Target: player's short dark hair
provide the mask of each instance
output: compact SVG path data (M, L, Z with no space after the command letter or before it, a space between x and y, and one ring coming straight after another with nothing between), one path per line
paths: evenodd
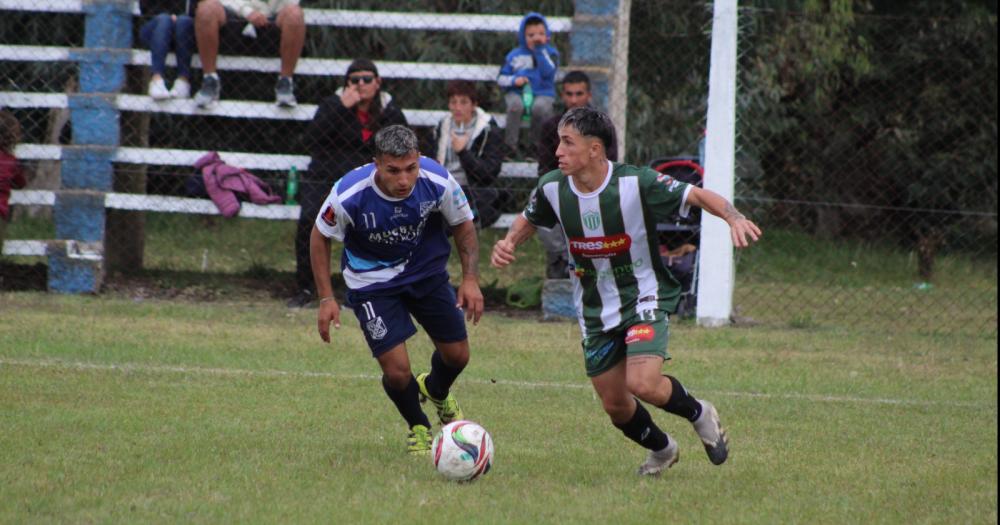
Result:
M383 155L387 155L393 157L404 157L418 150L418 141L416 135L409 127L397 124L385 127L378 131L374 137L375 149L375 156L379 157Z
M572 70L565 75L562 81L563 85L568 84L584 83L587 87L587 91L589 92L591 88L591 82L589 76L585 72L578 70Z
M559 123L559 127L571 126L584 136L597 138L601 140L606 151L610 145L616 143L616 135L614 125L607 113L587 106L570 109L564 114Z
M478 105L479 99L476 86L473 82L466 80L452 80L447 83L446 90L446 94L449 99L454 96L467 96L473 103Z

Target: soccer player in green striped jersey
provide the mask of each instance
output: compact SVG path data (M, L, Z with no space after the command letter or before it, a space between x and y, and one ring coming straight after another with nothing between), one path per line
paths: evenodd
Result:
M538 227L561 227L565 234L573 269L574 297L583 336L582 347L586 370L613 424L629 438L650 451L638 474L655 476L678 461L678 444L657 426L638 399L691 421L712 463L718 465L728 458L728 440L715 407L708 401L696 399L673 376L661 374L668 341L668 314L676 309L681 287L660 261L655 226L678 211L683 215L694 205L725 220L730 225L733 244L740 249L759 239L762 231L719 194L680 182L653 170L608 161L605 152L616 136L609 116L586 106L568 111L559 123L558 169L541 177L533 197L505 237L495 244L490 262L500 269L514 262L516 247L531 237Z

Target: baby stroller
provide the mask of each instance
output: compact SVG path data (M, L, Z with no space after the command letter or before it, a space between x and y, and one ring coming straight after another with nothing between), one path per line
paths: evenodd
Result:
M684 318L693 318L696 312L698 268L698 250L700 246L700 227L701 209L692 207L686 218L676 214L667 221L657 225L661 259L666 267L681 284L682 293L675 315ZM702 187L704 170L695 157L666 157L655 159L649 163L650 167L677 180Z

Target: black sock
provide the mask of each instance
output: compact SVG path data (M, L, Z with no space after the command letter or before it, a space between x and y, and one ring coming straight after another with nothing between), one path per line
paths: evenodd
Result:
M652 420L647 410L636 399L636 410L632 418L627 423L614 425L623 432L625 436L647 449L657 451L664 449L669 444L669 440L667 436Z
M432 355L431 362L431 370L425 382L429 394L434 398L438 400L442 400L446 398L450 392L450 388L465 367L454 367L445 363L439 351L435 350Z
M410 380L406 387L402 390L394 390L388 383L384 374L382 380L382 385L386 393L395 405L399 412L406 421L408 426L412 428L415 425L423 425L430 429L431 426L429 420L425 413L421 410L419 399L419 388L415 378L411 375Z
M671 382L672 390L671 396L668 400L666 404L660 407L667 412L684 418L692 422L696 421L702 412L702 407L699 401L689 394L677 379L669 375L664 376Z

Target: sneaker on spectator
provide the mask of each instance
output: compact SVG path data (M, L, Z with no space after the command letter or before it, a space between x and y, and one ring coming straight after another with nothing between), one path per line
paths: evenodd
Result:
M221 82L219 78L216 74L208 74L203 79L201 88L197 93L195 97L195 103L200 108L206 108L219 100L221 89Z
M155 100L164 100L170 98L170 93L167 88L164 79L161 77L156 77L150 80L148 88L148 93L151 98Z
M190 97L190 83L185 78L177 78L175 81L170 91L170 98L185 99Z
M297 103L294 93L294 89L292 77L279 76L275 89L276 99L276 104L280 107L286 107L288 108L295 107Z
M287 307L292 308L304 308L310 305L314 299L314 295L312 291L308 289L302 289L286 303Z

